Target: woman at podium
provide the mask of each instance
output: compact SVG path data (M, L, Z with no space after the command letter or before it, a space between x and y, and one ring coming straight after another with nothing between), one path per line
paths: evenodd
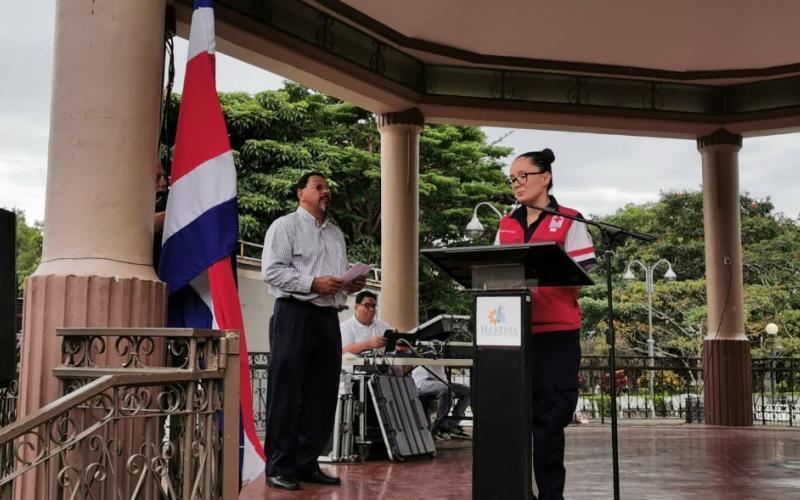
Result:
M565 479L564 456L564 429L571 422L578 398L578 375L581 353L579 339L581 320L576 287L540 287L532 291L531 350L533 417L532 428L534 473L540 500L562 499ZM585 224L558 215L580 215L576 210L561 206L550 192L553 186L552 164L556 158L550 149L521 154L512 163L508 181L515 198L521 206L501 219L496 240L498 244L518 244L536 242L556 242L562 246L569 256L587 271L597 264L592 239ZM546 212L534 207L547 207L557 213Z

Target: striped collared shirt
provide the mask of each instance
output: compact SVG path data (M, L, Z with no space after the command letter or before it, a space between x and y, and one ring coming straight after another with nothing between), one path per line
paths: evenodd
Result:
M311 292L313 278L328 275L339 277L345 273L347 268L346 249L344 237L340 229L328 220L321 224L305 209L299 207L295 212L281 217L272 223L266 233L262 258L262 278L267 282L269 293L278 298L291 297L310 302L319 306L344 306L347 296L344 291L334 295L321 295Z

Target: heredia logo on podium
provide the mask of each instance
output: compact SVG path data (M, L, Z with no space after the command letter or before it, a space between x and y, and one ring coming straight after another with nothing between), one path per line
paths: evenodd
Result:
M518 335L517 327L506 324L505 306L501 305L497 305L497 306L488 310L487 318L489 324L485 324L481 325L481 335L496 336Z
M505 317L504 306L498 305L497 307L489 310L488 313L488 319L491 324L495 325L498 323L505 323Z

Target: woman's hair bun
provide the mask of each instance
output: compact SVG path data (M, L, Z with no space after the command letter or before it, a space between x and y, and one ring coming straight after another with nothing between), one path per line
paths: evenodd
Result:
M549 164L554 162L555 160L555 156L552 150L548 148L546 148L541 151L541 158L544 162Z
M536 165L541 169L548 171L551 169L551 164L555 161L555 156L552 150L548 148L546 148L541 151L532 151L521 154L516 158L525 158L532 163Z

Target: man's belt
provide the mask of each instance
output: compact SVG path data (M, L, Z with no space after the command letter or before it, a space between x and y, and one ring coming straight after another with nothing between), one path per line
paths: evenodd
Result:
M277 301L281 301L285 303L294 305L328 315L337 316L341 308L330 306L320 306L308 301L304 301L293 297L282 297L277 299Z

